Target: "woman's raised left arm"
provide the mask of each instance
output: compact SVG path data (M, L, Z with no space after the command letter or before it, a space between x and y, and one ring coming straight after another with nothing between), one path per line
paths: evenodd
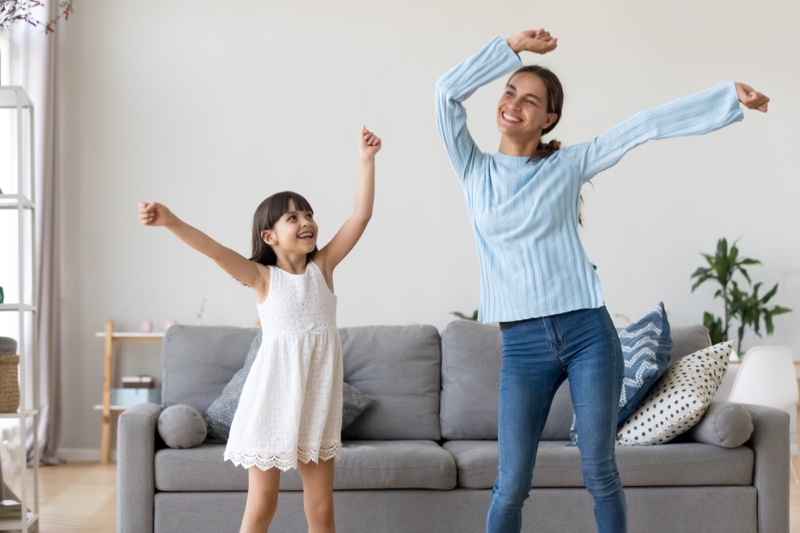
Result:
M736 82L726 82L706 90L639 113L618 125L606 133L584 143L562 148L562 156L570 159L576 163L583 180L587 181L600 172L614 165L631 149L650 140L705 134L742 120L743 114L740 102L749 108L765 111L769 98L746 85Z

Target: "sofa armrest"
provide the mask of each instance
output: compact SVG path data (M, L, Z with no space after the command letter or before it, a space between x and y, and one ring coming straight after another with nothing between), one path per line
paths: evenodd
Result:
M789 531L789 513L790 501L789 497L790 451L790 417L788 412L764 406L742 404L752 415L754 427L753 435L747 444L754 450L755 461L754 468L754 484L758 492L758 533L785 533Z
M131 406L119 416L117 438L117 533L153 533L154 521L154 459L158 418L163 409L161 405L150 403Z

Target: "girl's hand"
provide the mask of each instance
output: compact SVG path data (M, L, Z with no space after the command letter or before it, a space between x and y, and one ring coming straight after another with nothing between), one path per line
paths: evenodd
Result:
M165 206L161 204L153 202L140 202L138 205L139 218L144 225L151 226L166 226L172 218L173 216L170 210Z
M523 31L518 34L508 38L507 42L514 52L518 54L522 51L527 51L540 54L545 54L554 50L557 46L557 39L544 29L538 29L534 30L527 30Z
M748 108L764 112L768 112L768 103L770 100L767 96L755 90L751 87L745 84L739 82L735 82L735 85L740 102Z
M373 157L381 149L381 139L372 132L368 130L365 126L362 126L361 136L359 146L360 155L363 157Z

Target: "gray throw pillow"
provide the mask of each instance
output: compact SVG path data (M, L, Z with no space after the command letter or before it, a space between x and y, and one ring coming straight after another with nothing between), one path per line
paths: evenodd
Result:
M346 382L343 385L343 402L342 425L342 431L348 426L367 408L376 400L372 397L366 394Z
M231 425L245 381L257 354L262 340L262 331L259 330L252 342L243 367L236 373L225 387L222 393L209 407L205 414L209 436L220 441L227 442ZM368 407L376 400L345 382L343 388L343 407L342 430L350 424Z
M185 404L178 404L165 408L159 416L157 426L159 434L165 443L171 448L190 448L198 446L203 443L207 435L207 426L202 414L192 406Z
M748 441L753 433L754 427L751 415L747 409L740 404L723 402L712 402L700 421L690 429L688 433L691 439L697 442L712 444L722 447L731 448L739 447Z
M205 413L205 419L208 426L209 436L214 439L226 442L228 438L231 425L246 378L258 352L262 339L262 330L258 329L252 342L242 368L235 373L223 390L220 396L211 403Z

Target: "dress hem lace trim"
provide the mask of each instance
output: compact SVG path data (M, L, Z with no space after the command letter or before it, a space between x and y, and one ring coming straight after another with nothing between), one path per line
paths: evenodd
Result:
M236 466L241 466L247 469L256 466L263 471L273 468L278 468L283 472L297 467L297 462L300 461L306 464L312 462L317 463L340 457L341 451L341 442L326 447L308 449L298 448L296 452L272 453L263 453L259 452L253 453L225 450L224 455L224 460L229 460Z

